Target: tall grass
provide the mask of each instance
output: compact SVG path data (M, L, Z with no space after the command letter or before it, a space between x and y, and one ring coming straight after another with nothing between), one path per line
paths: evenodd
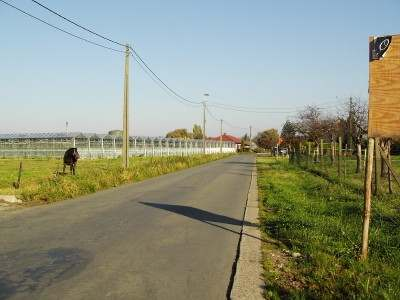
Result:
M297 299L301 298L328 299L400 299L400 194L386 195L378 199L373 199L369 260L363 264L359 260L363 206L362 180L360 175L349 173L347 183L339 184L333 169L321 170L290 165L287 161L279 161L267 158L259 158L258 163L259 176L258 180L261 204L261 226L266 238L273 238L290 250L300 252L302 256L288 264L288 270L278 275L271 268L271 258L265 257L265 273L268 297L273 298L283 297ZM295 288L282 284L285 272L301 283ZM267 243L263 247L270 247Z
M23 162L22 186L20 190L14 190L11 186L17 175L19 160L11 159L0 159L0 193L6 194L15 193L26 203L33 202L52 202L75 197L95 192L104 189L118 186L122 184L138 181L191 167L228 156L225 154L216 154L214 155L174 156L166 157L140 157L130 158L130 167L126 170L122 168L120 159L109 159L81 160L78 162L77 173L75 176L58 174L62 169L62 164L60 160L48 159L24 159Z

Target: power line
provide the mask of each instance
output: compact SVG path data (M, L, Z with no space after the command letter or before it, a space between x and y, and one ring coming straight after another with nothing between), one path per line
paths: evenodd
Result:
M74 25L77 26L82 29L101 38L117 45L125 47L125 45L121 43L111 39L103 35L99 34L94 31L83 26L68 18L53 10L46 6L35 0L31 0L31 1L45 9L61 18Z
M218 122L222 120L225 124L232 128L243 130L247 130L249 128L246 128L238 126L233 125L227 121L223 119L219 119L210 111L208 107L206 107L206 110L210 117L216 121L218 121Z
M117 45L125 47L125 45L119 42L105 36L83 26L48 7L35 0L31 0L31 1L45 9L50 12L72 24L84 30L101 38ZM197 102L184 97L171 88L155 73L141 57L134 48L133 49L130 45L129 49L130 48L137 58L136 60L139 64L143 64L148 71L150 71L153 76L166 88L173 94L181 100L195 105L200 105L200 102Z
M241 127L239 126L233 125L225 120L224 119L224 123L230 127L233 128L241 130L246 130L246 131L250 128L245 127Z
M287 109L289 110L291 108L277 108L259 107L253 107L243 106L239 106L228 104L223 103L214 101L211 101L212 104L217 107L230 109L231 108L235 109L252 110L283 110Z
M298 107L294 109L279 107L270 108L266 107L256 107L242 106L230 105L219 102L211 101L209 105L210 106L215 107L221 109L237 111L241 112L256 113L276 113L281 114L288 113L292 113L300 111L304 108ZM324 102L326 103L325 105L319 104L315 104L320 107L318 108L321 110L328 110L337 107L341 103L337 101L331 101L329 102ZM326 105L330 103L334 103L335 104Z
M252 110L242 109L231 107L219 106L221 105L213 104L212 102L208 105L211 107L213 107L225 110L230 110L234 111L251 113L266 114L271 114L275 113L280 114L284 114L297 112L298 110L279 111L275 111L271 110L267 111L268 110L262 111L264 110Z
M196 104L189 103L181 100L181 99L177 97L168 90L158 81L154 78L148 70L148 69L143 66L137 58L136 56L132 55L132 56L139 66L152 81L161 89L167 94L173 96L175 96L177 100L181 103L186 105L198 107L198 105Z
M183 96L167 85L149 66L142 58L135 49L130 46L128 48L132 51L132 55L136 61L146 74L161 88L166 92L170 93L176 97L178 101L184 104L188 104L194 106L200 106L201 102L193 100ZM210 102L209 106L221 109L248 113L269 114L273 113L280 114L296 113L300 110L288 110L281 108L252 107L231 105L218 102ZM125 51L106 46L92 41L58 27L23 10L3 0L0 0L3 3L34 19L66 34L91 44L113 51L123 53ZM35 0L31 0L32 2L68 22L94 35L119 46L125 46L124 44L98 33L84 26L83 26ZM230 126L242 129L245 128L231 125ZM207 109L210 115L212 113ZM328 108L320 108L323 109L330 109Z
M136 53L138 52L131 47L130 48L134 54L145 67L150 71L153 76L157 78L161 84L177 97L182 100L189 103L196 105L201 105L201 102L194 101L185 97L181 96L181 95L171 88L155 73L141 57L138 53Z
M254 113L292 113L297 111L289 110L287 111L283 108L249 107L245 106L237 106L223 103L219 102L210 102L210 106L216 107L221 109L230 110L241 112ZM117 41L96 32L66 17L60 13L54 10L35 0L31 0L32 2L66 21L94 35L114 44L125 47L123 43ZM136 56L138 64L143 64L146 69L169 91L178 98L184 102L189 103L193 105L201 105L201 101L195 101L183 96L178 93L164 82L149 66L142 58L137 52L136 50L131 47L129 47ZM81 37L71 34L71 35L79 38ZM148 72L145 73L149 76L151 75ZM46 21L40 20L49 25ZM276 110L283 110L285 111L275 111ZM90 42L99 45L99 44L89 41ZM88 40L82 38L83 40L88 41ZM4 3L6 1L0 0ZM124 52L123 50L118 52ZM65 32L64 30L61 31Z
M216 118L211 112L207 106L206 109L210 117L216 121L218 121L218 123L221 119Z
M123 53L124 51L110 47L97 43L85 38L72 33L54 25L23 10L3 0L0 0L2 3L20 12L21 13L34 19L55 29L60 31L68 35L86 42L112 51L119 52Z

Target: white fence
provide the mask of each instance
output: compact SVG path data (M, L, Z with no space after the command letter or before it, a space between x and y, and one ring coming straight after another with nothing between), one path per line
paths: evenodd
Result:
M28 158L39 157L52 157L59 158L63 157L64 153L68 148L77 147L81 158L115 158L121 155L122 143L122 139L117 137L93 135L84 138L81 133L75 137L35 138L6 138L0 136L0 158L17 157L24 157ZM203 140L183 139L155 138L147 137L130 137L129 156L171 156L173 155L184 156L203 153ZM236 151L236 144L229 142L222 142L211 140L206 140L205 150L206 154L219 153L228 153Z

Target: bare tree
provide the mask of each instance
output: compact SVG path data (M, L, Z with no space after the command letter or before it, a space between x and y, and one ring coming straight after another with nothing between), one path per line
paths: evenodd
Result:
M336 136L337 128L337 121L334 117L327 115L322 114L321 108L314 106L307 106L304 110L299 112L297 119L296 128L299 134L303 136L305 140L310 141L315 143L319 143L321 139L330 140Z
M350 147L351 149L353 144L355 145L357 150L356 152L357 162L356 169L356 173L361 173L361 160L362 156L361 149L362 143L367 133L368 121L368 108L367 103L359 98L350 97L348 104L345 104L338 114L339 124L339 130Z

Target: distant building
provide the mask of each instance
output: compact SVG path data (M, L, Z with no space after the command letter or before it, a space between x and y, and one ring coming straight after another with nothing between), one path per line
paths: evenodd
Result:
M222 141L225 142L231 142L235 143L237 151L238 150L240 150L241 146L241 139L237 137L224 133L222 136ZM220 141L221 136L216 136L218 137L209 138L210 140L219 141Z

